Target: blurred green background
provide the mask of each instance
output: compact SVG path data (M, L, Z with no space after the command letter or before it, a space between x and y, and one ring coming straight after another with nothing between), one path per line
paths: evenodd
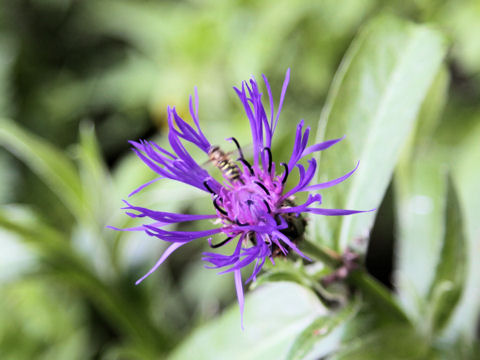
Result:
M480 1L388 0L257 1L35 0L2 0L0 7L0 116L15 120L1 125L16 137L0 138L0 283L0 359L161 359L186 335L234 301L233 279L205 270L200 262L201 243L182 248L182 256L174 256L141 286L135 287L133 282L153 264L165 246L142 234L124 234L105 229L105 225L126 226L130 224L121 210L121 201L138 185L153 178L153 173L130 153L127 139L151 138L165 144L166 106L175 104L181 115L187 115L188 97L198 87L202 127L211 141L220 143L233 133L245 145L250 141L242 109L231 87L253 75L259 80L262 73L267 74L277 99L286 69L291 67L292 77L273 152L285 157L290 145L282 146L301 117L315 130L332 78L351 40L367 21L381 12L389 12L414 22L434 24L448 37L450 46L443 80L449 100L438 105L440 121L431 140L453 151L478 127L480 116ZM379 214L366 262L371 272L390 287L394 244L392 190L388 192ZM137 196L135 203L174 211L196 211L209 202L193 190L165 183ZM45 161L33 160L27 152L39 154Z

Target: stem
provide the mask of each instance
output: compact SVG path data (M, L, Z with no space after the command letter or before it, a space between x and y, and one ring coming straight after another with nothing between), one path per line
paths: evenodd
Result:
M334 251L326 247L320 245L314 244L308 241L304 241L302 244L302 251L331 268L335 269L342 264L342 259L341 255Z
M409 321L409 320L388 289L365 271L365 267L361 267L350 272L347 276L346 281L358 289L376 305L383 309L388 311L390 315L401 321ZM302 245L302 250L313 258L321 262L333 270L335 270L344 265L342 255L328 248L306 241Z
M355 286L357 288L376 305L388 311L391 316L401 321L410 321L388 289L365 271L363 268L352 272L348 278L348 282Z

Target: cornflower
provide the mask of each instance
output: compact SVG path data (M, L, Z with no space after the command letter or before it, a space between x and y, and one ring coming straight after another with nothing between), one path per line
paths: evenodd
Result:
M143 231L148 235L169 242L169 246L150 270L135 283L138 284L154 272L171 254L182 246L196 239L207 238L210 248L218 248L232 242L237 242L232 254L222 254L211 252L203 252L203 260L209 263L206 268L224 269L220 274L233 272L240 312L243 320L244 301L243 284L241 270L254 262L253 270L246 283L255 280L267 258L274 264L274 257L280 255L286 256L292 250L304 259L311 260L296 247L303 238L306 224L305 214L336 216L355 214L364 211L321 208L322 198L320 194L309 194L306 201L299 205L295 203L295 194L303 192L310 192L334 186L351 176L358 167L341 177L321 184L310 184L316 173L317 163L312 154L324 150L341 141L343 137L307 146L310 131L302 119L297 126L293 148L289 161L275 165L271 149L273 136L278 123L290 76L290 69L287 69L276 114L269 83L266 77L262 75L268 95L270 112L268 117L262 102L262 94L254 78L243 82L240 88L233 87L243 106L251 127L253 154L251 162L246 159L236 138L229 138L238 148L239 157L234 162L217 146L210 143L200 128L198 114L198 95L195 88L195 105L190 95L189 108L195 129L178 115L175 108L168 107L168 139L172 150L168 151L150 140L130 141L137 156L159 176L135 190L129 196L133 195L152 183L165 178L185 183L207 193L211 197L214 214L192 215L164 212L132 205L125 200L127 215L136 218L148 218L154 222L135 227L115 230ZM206 154L214 165L222 171L223 181L218 181L188 153L182 142L188 142L196 146ZM202 231L173 231L164 229L165 225L198 220L213 219L214 228ZM298 183L289 189L285 184L289 175L296 168L299 174ZM212 236L221 233L227 237L216 245L212 241ZM306 169L299 161L308 156Z

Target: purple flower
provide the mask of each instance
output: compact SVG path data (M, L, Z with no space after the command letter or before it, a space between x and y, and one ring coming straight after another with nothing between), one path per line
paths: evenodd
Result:
M238 147L239 157L235 162L217 146L211 144L200 129L198 117L198 96L195 90L195 106L190 96L190 111L195 127L191 126L180 117L174 108L168 108L169 140L172 150L168 151L149 141L131 142L134 151L159 177L135 190L130 196L157 180L166 178L185 183L206 192L212 199L214 214L188 215L157 211L132 205L125 201L128 216L146 218L154 222L123 230L132 231L144 231L149 235L171 243L152 269L135 283L138 284L155 271L175 250L195 239L206 238L211 248L217 248L231 242L237 242L233 254L203 253L203 259L210 264L206 267L224 269L220 274L233 272L240 310L243 315L244 300L241 269L254 262L253 272L246 282L254 280L268 257L273 264L274 256L287 254L292 250L302 257L309 260L297 247L297 243L303 238L306 222L302 214L310 213L329 216L355 214L363 211L321 208L321 194L310 194L304 204L296 204L293 199L296 193L313 191L336 185L349 177L357 168L337 179L318 184L310 184L316 172L317 162L313 157L309 157L307 167L299 163L302 159L318 151L325 150L344 138L327 141L307 147L310 130L301 120L297 127L292 153L288 162L277 165L273 160L271 149L272 140L279 118L289 80L290 70L287 70L276 114L267 77L263 76L269 99L270 113L268 117L262 102L262 96L254 79L243 82L241 88L234 88L244 108L251 127L253 146L253 158L250 163L244 156L236 138L228 138ZM196 145L207 155L212 163L223 172L224 181L219 182L194 160L182 144L186 141ZM172 231L163 229L167 224L212 219L216 225L206 231ZM299 173L299 182L289 190L285 185L288 175L295 170ZM212 235L223 233L226 239L216 244L212 243Z

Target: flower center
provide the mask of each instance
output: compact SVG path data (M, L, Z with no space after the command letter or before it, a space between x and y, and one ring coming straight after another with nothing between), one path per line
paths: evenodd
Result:
M268 214L271 212L271 198L263 188L252 182L246 185L241 185L235 188L234 190L226 191L222 194L223 202L223 206L229 219L230 220L240 225L257 225L266 223Z

